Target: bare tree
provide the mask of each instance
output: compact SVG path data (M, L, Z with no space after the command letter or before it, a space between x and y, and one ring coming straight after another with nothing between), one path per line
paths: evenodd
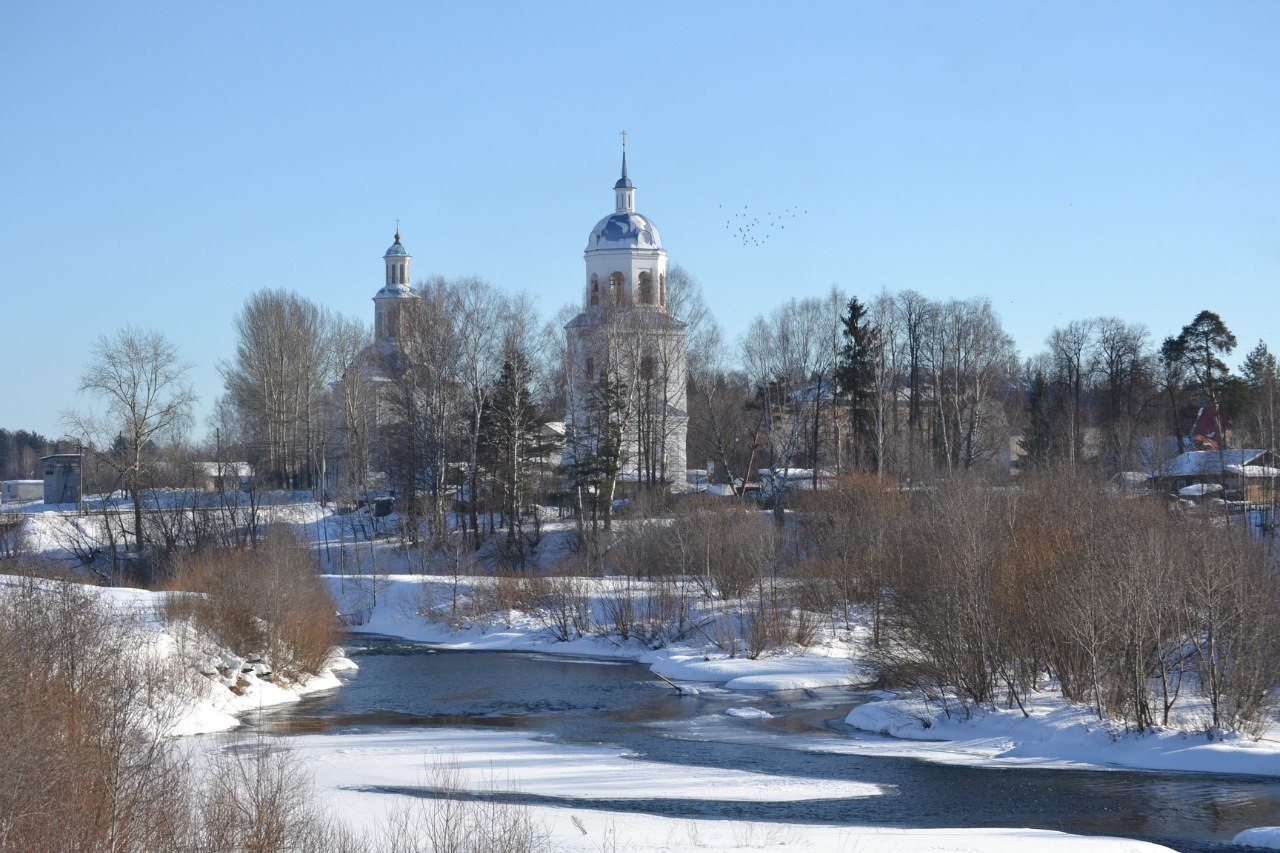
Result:
M474 549L480 548L481 538L478 520L479 483L479 449L481 438L481 421L491 389L503 362L503 332L501 320L507 312L504 297L487 283L477 279L465 279L448 284L457 330L459 379L468 400L469 414L467 457L467 503Z
M342 479L340 487L349 499L354 498L354 492L368 492L368 473L370 469L376 419L372 414L376 412L373 341L367 324L345 318L336 318L333 326L329 356L333 363L331 372L338 377L332 388L333 406L333 427L336 432L335 446L342 458Z
M742 359L762 405L762 439L768 452L768 463L775 485L775 510L781 520L790 468L796 467L797 457L807 441L813 467L818 466L815 424L820 426L823 397L830 398L833 389L832 376L835 360L831 336L832 318L830 303L824 299L809 298L802 300L792 299L769 314L755 318L742 342Z
M1115 317L1100 317L1095 320L1097 335L1093 371L1098 383L1098 417L1103 451L1115 467L1122 470L1132 467L1138 458L1140 439L1147 431L1153 405L1158 395L1155 376L1155 358L1149 347L1149 334L1145 326L1135 323L1127 323Z
M997 455L1003 412L997 395L1003 383L1015 375L1013 341L1003 329L988 299L949 300L930 314L924 349L934 399L937 405L937 441L942 461L947 467L969 469L978 461Z
M250 296L234 323L238 338L236 353L232 361L218 365L230 398L239 411L250 437L251 461L272 483L285 488L315 485L319 472L319 449L324 435L328 432L324 406L335 363L329 358L332 317L328 311L291 291L265 289Z
M101 457L116 471L134 506L134 548L140 552L144 544L142 491L154 476L154 450L160 443L178 440L190 424L192 408L197 399L187 380L191 366L180 358L177 346L160 333L127 325L110 336L101 336L90 348L91 359L80 378L80 391L94 396L105 406L101 416L71 412L64 415L64 421L90 444L100 448L113 447L113 452Z

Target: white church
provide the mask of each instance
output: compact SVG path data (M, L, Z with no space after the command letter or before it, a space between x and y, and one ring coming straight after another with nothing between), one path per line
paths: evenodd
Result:
M615 209L592 228L585 251L585 282L581 313L566 326L568 368L566 430L570 438L567 456L573 456L573 436L581 438L592 428L594 394L606 377L621 392L622 478L649 484L664 483L676 490L685 489L687 424L685 323L673 316L667 308L667 257L655 224L635 210L635 186L628 177L624 147L621 176L614 186ZM365 359L376 379L386 379L382 372L399 361L402 324L407 305L419 297L410 286L410 256L403 246L398 226L393 243L384 254L384 283L375 295L375 358Z
M667 256L655 223L635 210L635 186L629 178L624 147L621 176L614 186L615 209L592 227L584 254L585 274L582 312L566 326L569 377L566 425L569 436L592 434L592 420L600 417L596 397L603 380L609 380L620 393L622 432L622 477L651 485L665 483L677 490L685 489L687 425L686 324L671 314L667 306Z

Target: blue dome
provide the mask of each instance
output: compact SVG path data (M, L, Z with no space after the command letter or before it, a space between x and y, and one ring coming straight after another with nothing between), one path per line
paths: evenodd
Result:
M587 251L636 248L645 249L661 249L661 238L656 226L643 215L632 212L616 212L601 219L589 234Z
M393 256L408 256L408 252L398 240L391 245L384 254L384 257Z

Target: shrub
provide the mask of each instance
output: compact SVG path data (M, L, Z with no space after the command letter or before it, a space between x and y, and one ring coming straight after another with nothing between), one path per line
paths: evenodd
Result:
M161 733L171 724L172 692L181 687L163 660L144 653L137 631L139 615L106 605L81 586L23 578L10 580L0 594L0 703L0 848L4 850L185 850L189 832L190 774L180 750Z
M170 619L190 620L196 627L243 657L259 653L270 663L275 673L289 679L321 671L339 638L335 604L315 569L314 557L302 542L282 527L271 527L260 547L248 550L207 550L189 557L170 589L178 594L167 597L166 614Z

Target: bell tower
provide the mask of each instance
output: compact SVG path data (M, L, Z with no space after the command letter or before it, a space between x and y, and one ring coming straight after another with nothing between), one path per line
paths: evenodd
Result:
M597 414L591 410L591 399L606 377L628 397L628 414L622 426L623 473L647 484L663 483L676 491L685 489L687 415L685 323L669 312L666 290L667 254L654 221L635 210L635 187L628 174L626 136L624 131L621 175L614 184L615 210L597 222L589 234L584 254L586 285L582 312L565 327L570 369L566 422L578 435L590 435Z
M409 283L411 257L401 242L398 221L393 244L384 252L385 274L384 285L373 298L375 305L375 340L379 342L395 343L400 339L402 319L402 308L405 301L415 298Z

